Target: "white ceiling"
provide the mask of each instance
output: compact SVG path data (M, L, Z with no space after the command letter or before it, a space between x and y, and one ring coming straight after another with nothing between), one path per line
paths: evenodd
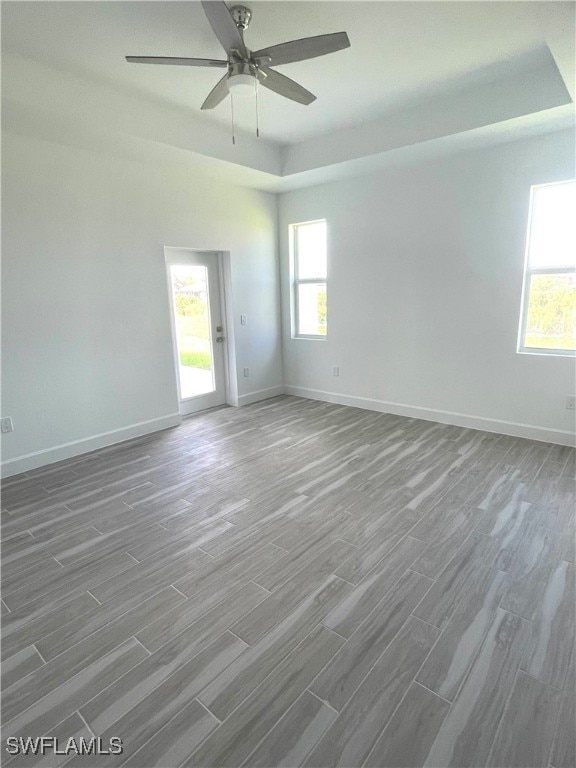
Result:
M542 44L542 33L532 2L270 2L247 0L254 17L245 39L252 50L286 40L344 30L348 32L352 48L323 57L280 67L279 71L296 80L317 95L317 101L305 108L262 88L260 96L261 128L265 136L282 144L298 142L323 133L381 117L399 103L467 77L475 70L509 60ZM223 58L222 51L198 2L3 2L3 45L7 49L69 71L200 114L200 105L221 74L219 70L131 65L123 61L126 54L206 57ZM236 102L237 120L248 131L254 127L252 102ZM229 99L201 118L206 121L230 122Z
M278 68L316 94L318 100L306 108L261 88L259 98L261 135L278 148L280 159L309 146L310 166L325 135L334 143L337 135L345 142L354 129L360 138L366 125L390 125L399 113L423 104L445 106L447 97L535 67L547 67L547 78L541 87L544 94L552 77L561 81L573 66L574 2L461 2L419 2L384 0L370 2L288 1L245 0L254 13L245 39L251 50L296 38L346 30L352 43L349 49L320 58ZM200 105L221 74L219 70L131 65L124 61L125 54L223 58L223 52L197 0L84 2L49 0L34 2L2 1L2 53L14 55L86 83L86 93L97 88L123 96L135 116L138 100L179 115L205 133L210 126L215 137L229 136L230 106L228 99L212 111L201 112ZM240 129L253 136L255 121L252 100L235 101L235 118ZM553 103L500 115L499 120L564 104L571 100L559 94ZM524 82L517 79L509 86L530 96L531 78L524 75ZM187 146L188 150L230 161L229 148L219 153ZM487 125L487 120L477 119L478 126Z

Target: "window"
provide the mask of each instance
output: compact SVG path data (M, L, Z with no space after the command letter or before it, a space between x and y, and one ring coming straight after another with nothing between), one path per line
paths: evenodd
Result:
M291 225L291 241L293 280L293 332L296 337L313 338L321 339L326 337L327 331L327 263L326 222L323 220Z
M531 192L530 211L518 351L531 353L573 355L576 347L576 181L565 182L533 186Z

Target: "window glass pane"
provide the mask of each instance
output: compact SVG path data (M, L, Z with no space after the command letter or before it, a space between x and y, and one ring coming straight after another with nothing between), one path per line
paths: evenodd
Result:
M532 206L530 228L529 257L529 267L536 268L575 266L576 254L576 182L561 183L534 187L532 191Z
M298 334L303 335L326 335L327 329L326 283L312 283L310 284L300 284L297 286L298 294Z
M172 284L175 319L176 336L179 360L180 394L183 399L215 391L210 334L210 320L208 290L208 276L206 267L201 265L172 265L170 271Z
M531 275L525 342L525 347L536 347L550 349L576 349L576 273L571 274L535 274Z
M326 222L317 222L299 225L296 228L298 263L298 279L325 279L327 274L326 226Z

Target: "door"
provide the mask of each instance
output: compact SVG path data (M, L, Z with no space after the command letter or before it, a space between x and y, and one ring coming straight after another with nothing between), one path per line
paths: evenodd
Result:
M175 360L179 395L180 413L185 415L226 403L223 323L218 254L176 249L166 249L166 257L171 308Z

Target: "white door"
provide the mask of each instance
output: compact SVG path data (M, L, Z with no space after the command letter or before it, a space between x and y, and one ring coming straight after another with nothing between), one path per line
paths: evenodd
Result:
M166 248L166 259L170 297L175 358L181 414L186 415L226 403L224 349L225 344L221 298L218 254L185 250Z

